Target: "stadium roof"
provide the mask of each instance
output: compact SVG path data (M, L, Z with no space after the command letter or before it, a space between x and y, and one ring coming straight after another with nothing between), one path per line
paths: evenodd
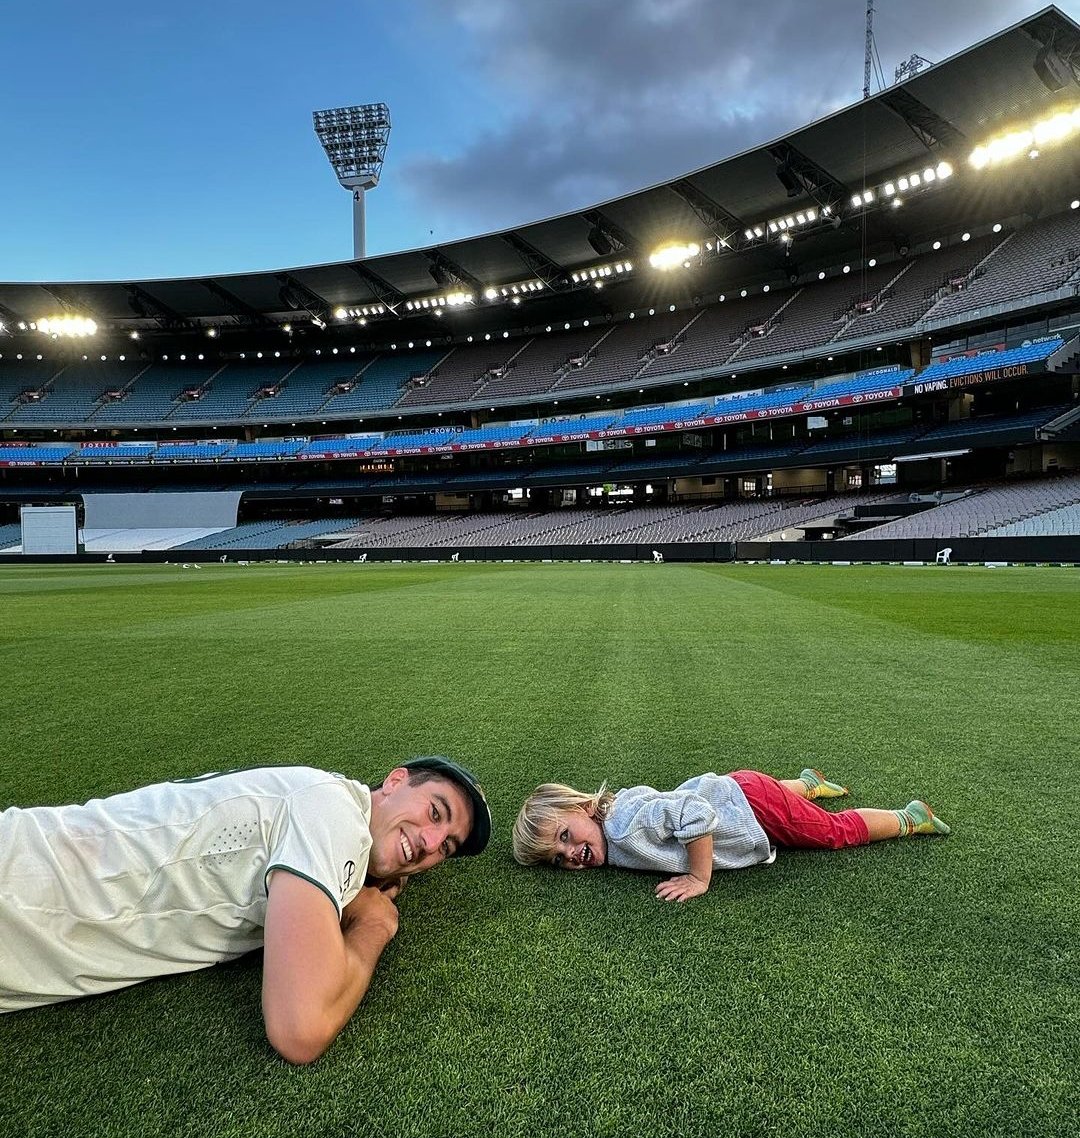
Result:
M334 334L335 310L347 308L352 332L364 306L388 309L372 317L364 334L374 341L452 331L428 309L407 314L406 302L455 292L473 295L471 303L442 313L475 327L508 325L502 293L488 306L483 290L541 280L543 287L520 295L517 326L559 318L559 312L629 308L678 289L688 295L720 290L727 282L785 277L874 246L898 248L951 226L1040 211L1040 195L1051 185L1076 187L1079 166L1075 141L1001 176L997 170L974 171L968 160L974 147L1011 129L1017 129L1080 105L1080 26L1052 6L905 81L790 134L717 163L591 208L452 243L352 261L274 271L199 278L83 283L0 283L0 320L10 334L22 323L64 313L90 316L101 325L159 336L186 334L207 325L259 332L295 318L307 332ZM946 161L957 176L905 199L904 210L889 209L879 189L887 179ZM694 241L702 247L689 272L670 274L662 291L647 261L651 251L668 241ZM575 271L630 261L635 271L606 279L603 294L571 278ZM785 243L767 222L811 212L814 220L791 230ZM852 208L852 195L877 188L879 197L870 208Z

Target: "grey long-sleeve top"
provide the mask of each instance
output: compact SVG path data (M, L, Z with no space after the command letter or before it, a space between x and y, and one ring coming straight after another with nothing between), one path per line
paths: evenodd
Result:
M644 785L619 791L602 825L607 843L607 863L616 867L675 874L687 873L690 867L686 844L709 833L713 838L713 866L718 869L734 869L773 862L776 854L737 782L729 776L707 773L687 781L668 793Z

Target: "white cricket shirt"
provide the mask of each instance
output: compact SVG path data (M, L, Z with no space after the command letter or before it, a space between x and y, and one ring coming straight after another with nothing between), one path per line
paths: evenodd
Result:
M155 976L194 970L228 960L262 945L267 896L266 877L270 869L287 869L320 887L339 912L359 891L365 878L370 847L370 793L366 785L310 767L263 767L153 785L80 805L7 809L0 814L0 1011L10 1011L112 990Z

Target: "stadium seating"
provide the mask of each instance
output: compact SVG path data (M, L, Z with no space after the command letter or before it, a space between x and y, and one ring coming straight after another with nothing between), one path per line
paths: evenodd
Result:
M824 517L831 518L852 504L853 498L838 495L806 502L796 499L748 499L717 504L560 509L541 513L526 512L476 513L361 520L354 533L329 548L399 548L414 547L449 548L457 546L579 544L753 540L785 528L794 531L802 523ZM896 494L892 491L858 496L858 503L883 501Z
M953 421L930 430L919 436L919 447L923 450L925 446L933 448L956 443L987 445L985 439L989 436L1008 435L1010 441L1033 441L1035 429L1050 421L1065 409L1065 404L1052 407L1039 408L1012 416L983 416Z
M893 262L808 285L787 296L783 304L763 328L762 335L749 335L728 362L744 364L748 361L795 352L806 352L834 340L852 318L859 302L877 295L900 271L900 266Z
M1073 536L1080 535L1080 501L1046 511L1026 518L987 530L985 537L1020 537Z
M145 461L157 450L157 443L141 443L125 442L116 444L103 444L83 445L74 450L71 456L72 460L83 462L109 462L120 461L124 462Z
M95 411L102 396L108 390L120 391L147 365L133 362L86 360L69 363L53 375L42 390L42 397L38 400L18 403L6 419L6 423L17 425L36 423L77 423L87 420Z
M262 400L249 409L249 417L277 421L287 419L313 418L321 414L321 408L333 397L335 384L352 384L362 369L373 361L374 356L345 353L326 358L306 359L296 365L283 379L276 395Z
M751 329L765 325L790 294L762 293L758 291L743 297L737 296L729 297L703 309L699 318L688 329L683 341L673 353L655 359L647 373L654 382L658 377L724 366L747 338Z
M36 444L29 446L13 446L0 444L0 464L28 462L43 463L57 463L62 462L72 454L76 448L73 444Z
M969 494L920 513L888 522L841 539L847 541L878 539L941 538L984 536L1012 524L1080 502L1080 475L1041 481L992 486L974 490Z
M997 368L1045 361L1063 345L1060 336L1052 338L1006 350L991 350L972 355L960 355L941 362L933 363L917 375L918 382L925 383L940 379L947 379Z
M1080 210L1037 221L1000 242L961 289L943 296L926 314L927 320L940 321L977 309L984 308L1051 291L1080 276Z
M320 417L338 417L389 410L400 398L410 379L424 376L446 355L447 351L417 351L399 354L395 353L377 356L363 363L347 382L353 385L347 390L332 391L319 411Z
M690 404L676 405L668 405L631 410L624 413L614 420L613 425L622 428L630 427L645 428L662 424L666 422L695 419L711 412L714 406L713 401L701 401Z
M305 440L296 439L292 440L270 440L235 444L229 452L228 457L234 460L284 458L296 456L306 445Z
M0 421L6 421L22 407L21 397L27 392L39 392L46 388L50 381L61 369L61 365L51 360L5 358L0 361Z
M321 437L302 444L296 454L297 458L314 459L341 452L356 453L382 444L383 435L366 435Z
M235 362L221 369L201 388L187 388L191 392L199 391L198 397L181 397L165 418L168 424L202 421L225 422L239 419L265 402L273 402L263 398L260 393L285 382L288 372L296 366L295 362L287 359L260 363Z
M159 528L88 529L83 531L84 546L87 553L161 551L179 547L182 543L217 532L203 527L164 527Z
M407 448L440 446L450 442L457 432L457 428L445 428L418 432L404 431L387 433L375 446L382 449L403 449Z
M918 438L922 433L920 428L909 427L896 430L869 434L850 435L814 443L800 451L800 456L810 464L828 460L829 456L857 448L863 457L870 458L895 453L897 449Z
M465 446L480 444L499 444L506 445L520 442L527 437L528 428L522 425L515 426L511 425L501 426L494 425L481 428L462 430L454 434L449 441L455 445Z
M661 346L674 344L682 332L701 312L671 311L660 309L654 315L640 314L632 321L610 326L609 330L600 333L591 355L582 367L574 367L562 372L548 390L561 393L610 385L635 382L646 373L654 361L665 356Z
M528 438L541 439L560 434L576 434L606 430L614 426L620 416L616 413L605 412L601 413L570 417L561 417L542 420L534 427L528 429Z
M953 288L951 282L965 282L973 270L994 248L1007 238L999 233L956 244L940 251L930 251L906 261L902 271L893 282L880 291L864 312L856 312L835 338L839 341L873 336L882 332L908 328L915 324L942 295Z
M225 442L219 443L162 443L157 447L152 456L155 462L175 462L183 460L207 460L222 459L229 455L233 444Z
M219 550L226 552L231 549L267 549L284 548L295 542L333 533L343 532L355 526L359 519L352 517L309 521L267 521L243 523L235 527L215 532L174 547L178 550Z
M219 363L195 362L190 363L162 362L148 366L124 389L122 399L103 401L90 417L94 425L152 424L165 420L184 391L202 389L223 366Z
M532 341L510 341L500 339L496 342L473 345L460 345L451 350L438 364L422 376L417 376L407 385L396 406L404 408L472 401L493 377L507 375L515 366L515 358L525 352Z
M589 328L567 331L556 328L550 333L534 337L510 363L504 375L490 375L474 394L475 398L496 400L547 392L560 377L571 369L571 360L588 360L592 351L605 335L607 328L594 326Z

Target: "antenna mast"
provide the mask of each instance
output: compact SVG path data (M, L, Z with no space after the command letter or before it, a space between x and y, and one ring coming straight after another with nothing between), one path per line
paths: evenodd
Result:
M871 94L871 78L873 46L874 46L873 29L874 0L867 0L864 69L863 99L868 99Z

